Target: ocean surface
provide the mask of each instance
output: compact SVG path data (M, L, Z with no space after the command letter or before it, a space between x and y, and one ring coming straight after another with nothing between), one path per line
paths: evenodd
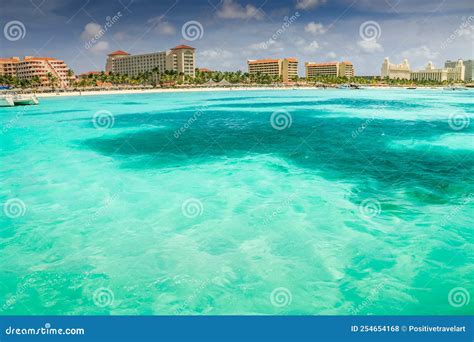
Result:
M379 315L474 314L474 91L364 89L360 90L293 90L169 93L43 98L38 106L0 107L0 315L22 314L75 315L93 314L168 315L182 314Z

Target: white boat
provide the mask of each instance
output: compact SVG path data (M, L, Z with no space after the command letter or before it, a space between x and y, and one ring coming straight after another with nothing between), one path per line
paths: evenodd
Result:
M13 98L14 105L38 105L39 103L38 99L37 99L36 95L14 95Z
M25 105L38 105L39 103L38 99L37 99L36 95L32 94L7 94L5 95L0 95L0 107L8 106Z
M13 96L11 95L0 95L0 107L10 106L14 106Z

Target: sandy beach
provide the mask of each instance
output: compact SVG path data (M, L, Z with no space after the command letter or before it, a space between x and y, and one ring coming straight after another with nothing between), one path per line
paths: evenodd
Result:
M212 92L235 91L269 90L293 90L297 89L304 90L314 90L335 89L339 89L336 87L328 87L324 88L322 87L300 86L289 86L285 87L217 87L195 88L167 88L145 89L134 89L94 90L78 91L56 92L37 92L33 93L39 98L56 97L83 96L112 95L135 94L158 93L189 92ZM393 89L403 89L406 87L395 87L387 86L383 87L377 86L364 86L361 88L380 89L384 89L388 90ZM420 89L428 90L426 89L438 90L443 89L443 86L437 87L417 87Z
M140 94L153 93L162 93L185 92L207 92L224 91L259 90L292 90L297 88L289 87L280 87L282 88L274 87L231 87L229 88L169 88L163 89L159 88L155 89L132 89L110 90L77 91L65 92L34 93L39 98L66 96L83 96L106 95ZM299 87L296 89L319 89L314 87Z

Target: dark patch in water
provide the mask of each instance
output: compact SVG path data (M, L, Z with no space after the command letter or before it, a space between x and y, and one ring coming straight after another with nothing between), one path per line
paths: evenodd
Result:
M368 181L360 186L361 193L372 193L376 191L397 192L401 190L421 201L424 193L428 203L443 203L443 197L436 194L430 195L435 186L443 186L447 193L456 193L460 190L442 182L454 174L459 182L464 183L466 188L472 188L474 157L469 151L450 150L445 153L408 149L394 149L387 147L393 140L399 140L401 132L403 139L421 139L452 132L447 122L441 121L407 123L395 120L372 120L363 131L354 137L354 132L367 123L367 119L349 118L328 119L323 117L312 117L303 111L294 114L291 127L280 131L273 129L269 121L270 115L247 113L244 118L241 113L209 111L205 113L176 138L175 133L188 122L190 113L180 113L161 115L151 115L148 124L165 125L166 129L140 131L133 133L87 140L83 142L85 146L102 154L115 157L127 167L144 168L168 168L204 162L217 158L242 157L251 154L270 154L277 155L302 168L324 172L325 177L341 181L353 181L360 184L361 173ZM122 126L136 126L139 119L131 116L115 123Z
M48 112L26 113L24 116L30 116L47 115L62 114L71 113L75 113L86 112L89 110L83 110L71 109L69 110L60 110Z

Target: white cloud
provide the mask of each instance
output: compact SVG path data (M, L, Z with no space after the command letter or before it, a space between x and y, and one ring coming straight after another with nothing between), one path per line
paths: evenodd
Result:
M108 42L106 41L99 41L90 48L89 51L90 51L97 54L105 52L110 51L110 47Z
M299 9L307 9L314 8L327 2L325 1L327 0L297 0L296 4L296 8Z
M215 48L216 49L211 49L200 51L198 52L198 56L209 61L219 58L227 58L232 56L232 53L226 50Z
M93 22L87 23L84 28L84 30L81 34L81 39L83 39L85 41L89 40L92 38L102 30L102 28L99 24Z
M153 23L151 24L155 25L154 32L165 35L172 35L176 33L176 28L169 22L165 20L163 16L158 16L152 18L148 20L148 23Z
M304 52L308 53L312 53L317 51L320 47L317 41L313 41L308 45L306 45L303 49Z
M378 44L376 39L371 39L373 40L364 40L358 41L357 45L365 52L368 53L372 53L384 51L382 45Z
M222 4L217 12L217 16L220 18L229 19L249 19L253 18L258 19L263 19L263 11L252 5L248 3L245 7L241 5L233 0L224 0Z
M214 70L220 70L223 68L232 68L232 65L235 65L236 61L234 57L236 56L230 51L218 48L210 49L199 51L197 53L197 57L200 66L203 66L211 68Z
M333 59L335 59L337 57L336 53L331 51L332 52L328 52L326 55L326 57Z
M425 45L421 45L423 46L413 48L403 51L400 55L404 58L415 58L420 57L429 60L438 58L439 52L433 51Z
M315 35L320 34L324 34L327 30L321 23L311 22L309 22L304 28L306 32L311 33Z

